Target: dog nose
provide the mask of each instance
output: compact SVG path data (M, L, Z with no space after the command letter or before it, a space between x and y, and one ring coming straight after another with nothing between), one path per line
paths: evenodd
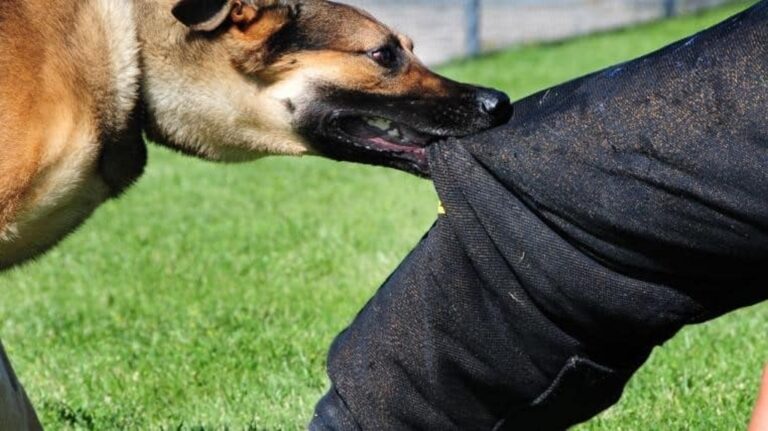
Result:
M509 98L505 93L490 89L480 89L477 94L477 100L481 111L492 118L494 126L500 125L507 122L512 117L513 107Z

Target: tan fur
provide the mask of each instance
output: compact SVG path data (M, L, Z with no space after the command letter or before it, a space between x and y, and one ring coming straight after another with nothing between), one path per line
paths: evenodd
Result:
M223 161L239 161L250 160L271 154L299 155L307 151L307 145L293 132L290 114L282 102L259 88L259 84L232 66L232 39L228 38L212 43L203 37L189 36L189 30L174 20L169 12L175 2L171 0L146 1L139 0L137 14L146 18L141 21L142 53L145 70L144 97L155 122L162 130L164 140L208 159ZM244 46L244 50L258 49Z
M390 77L383 75L370 65L370 61L363 57L353 57L342 52L330 51L304 52L286 56L282 61L285 65L285 70L298 70L304 73L305 81L335 81L341 74L348 77L344 82L344 86L351 90L358 90L376 94L398 95L412 93L439 96L446 92L445 80L436 75L414 58L403 73Z
M346 6L333 7L328 13L334 19L349 25L331 27L336 31L332 36L334 43L325 50L298 53L284 57L279 64L270 67L276 73L298 70L306 73L304 80L310 82L316 80L333 83L352 90L359 90L376 94L395 95L413 93L425 96L443 96L446 92L446 81L425 67L413 53L414 45L412 40L406 36L395 32L377 21L364 11ZM364 56L350 55L350 53L364 52L384 44L392 34L395 34L408 55L407 69L401 73L390 76L382 73L381 69Z
M120 0L90 0L59 5L55 8L36 2L6 0L1 13L6 17L2 25L0 47L4 60L0 65L0 114L3 124L10 125L0 131L0 266L6 266L43 252L82 222L109 195L106 186L97 175L96 165L100 149L98 130L124 127L138 96L138 56L136 35L123 27L116 37L112 30L130 25L133 19L130 7Z
M277 9L256 9L248 7L241 7L232 15L236 25L230 31L233 42L233 47L230 51L233 61L243 73L255 75L266 78L267 74L264 69L264 45L268 38L286 25L289 21L289 10L285 8ZM274 83L279 77L272 74L269 80Z

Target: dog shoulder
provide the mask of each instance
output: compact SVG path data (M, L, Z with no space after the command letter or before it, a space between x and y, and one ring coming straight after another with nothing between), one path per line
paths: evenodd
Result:
M54 7L40 0L4 0L0 8L0 124L5 125L0 131L0 266L6 266L40 253L74 230L100 203L119 192L142 172L146 156L137 116L139 101L139 48L132 2L120 0L86 0L82 2L64 2Z

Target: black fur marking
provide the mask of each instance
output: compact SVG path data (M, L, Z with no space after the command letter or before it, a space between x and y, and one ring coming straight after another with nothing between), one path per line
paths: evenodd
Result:
M295 113L296 109L296 107L294 103L289 99L285 99L283 102L286 107L291 114Z
M319 95L302 115L297 124L298 131L321 154L332 159L392 167L423 176L430 174L422 152L395 148L384 149L358 136L352 136L344 131L342 125L344 118L372 117L385 119L404 126L432 139L415 144L422 147L437 139L464 136L499 125L507 121L509 117L495 117L484 112L478 107L476 99L478 92L487 90L478 87L456 83L448 97L425 97L420 94L411 94L392 96L373 94L357 91L335 89L330 87L320 88Z
M181 22L189 27L194 27L204 25L210 21L216 21L220 20L224 8L228 5L228 0L181 0L172 8L172 14Z
M110 198L118 197L140 177L144 170L147 160L147 149L141 131L143 112L143 107L139 104L134 110L128 125L124 130L104 132L101 138L101 153L99 159L99 171L102 178L110 188Z
M295 20L291 20L279 30L270 36L265 45L267 54L264 60L265 64L271 64L280 57L286 54L305 50L309 50L313 48L318 49L317 45L313 43L306 33L301 30L299 23Z

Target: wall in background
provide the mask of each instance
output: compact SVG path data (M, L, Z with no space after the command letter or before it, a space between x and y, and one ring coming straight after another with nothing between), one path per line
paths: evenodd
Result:
M724 4L728 0L339 0L366 9L385 23L411 36L416 41L416 52L425 62L432 65L484 51L494 50L521 43L557 40L583 34L612 29Z

